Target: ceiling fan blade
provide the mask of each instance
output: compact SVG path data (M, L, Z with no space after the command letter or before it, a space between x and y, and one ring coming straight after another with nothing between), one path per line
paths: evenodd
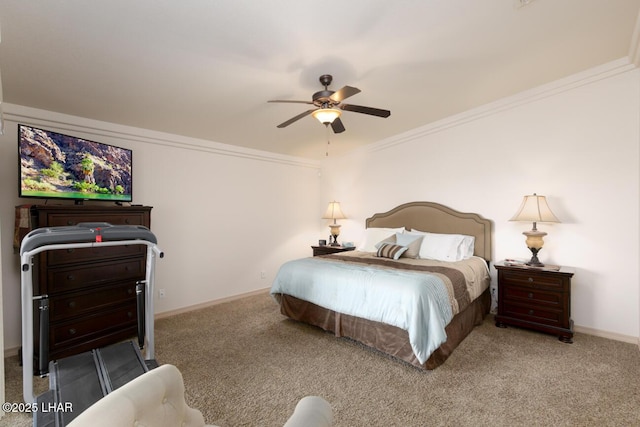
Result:
M347 104L342 104L338 107L343 110L371 115L385 118L390 116L390 111L388 110L379 109L370 107L362 106Z
M345 128L340 118L338 116L331 124L331 126L334 133L341 133L345 131Z
M270 100L266 102L273 103L296 103L309 104L313 105L313 102L308 101L292 100Z
M344 86L344 87L333 93L330 97L330 99L336 102L340 102L345 99L356 94L361 92L361 90L357 88L349 86Z
M312 113L316 109L312 109L304 112L284 122L277 126L277 128L282 128L286 127L300 119Z

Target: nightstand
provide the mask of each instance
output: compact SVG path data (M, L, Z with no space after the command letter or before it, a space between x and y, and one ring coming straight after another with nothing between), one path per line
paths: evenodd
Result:
M310 246L313 250L313 256L317 256L337 253L342 252L351 251L355 249L355 247L351 247L335 246L326 245L324 246Z
M558 266L530 267L525 265L502 261L494 265L498 273L498 313L495 317L496 326L503 327L509 325L527 328L538 331L556 335L565 343L572 343L573 333L573 322L570 318L571 280L574 274L573 269Z

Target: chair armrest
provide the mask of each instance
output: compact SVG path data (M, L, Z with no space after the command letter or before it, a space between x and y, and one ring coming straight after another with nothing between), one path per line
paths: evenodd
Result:
M333 420L333 415L331 406L324 398L317 396L306 396L299 401L292 415L283 427L331 427Z

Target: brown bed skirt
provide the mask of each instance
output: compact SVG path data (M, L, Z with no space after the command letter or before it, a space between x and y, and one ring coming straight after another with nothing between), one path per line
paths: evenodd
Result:
M447 341L440 346L428 359L424 364L420 364L414 354L410 344L407 331L394 326L334 312L316 305L285 294L277 295L281 309L281 313L292 319L317 326L338 336L348 337L365 345L402 360L422 369L432 370L441 365L450 355L453 351L474 328L481 323L490 310L491 299L489 288L462 312L456 315L445 329L447 336Z

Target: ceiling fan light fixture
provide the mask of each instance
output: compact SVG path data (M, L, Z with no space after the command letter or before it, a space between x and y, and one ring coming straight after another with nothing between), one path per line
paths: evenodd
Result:
M337 109L329 108L316 109L312 114L315 118L323 124L327 125L332 123L341 116L341 111Z

